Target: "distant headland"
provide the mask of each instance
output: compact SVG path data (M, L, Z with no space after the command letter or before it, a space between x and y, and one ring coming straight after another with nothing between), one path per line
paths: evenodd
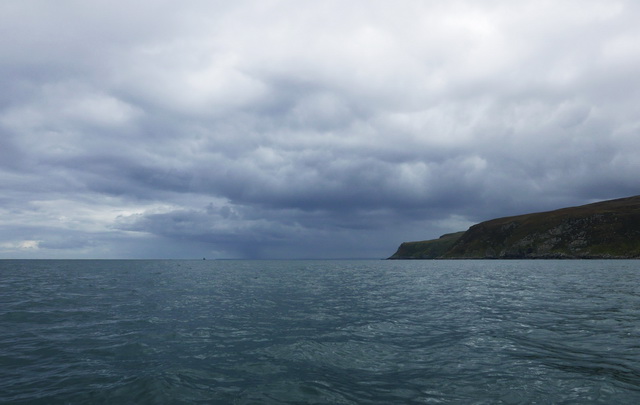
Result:
M467 231L443 235L439 239L402 243L398 249L389 259L598 259L640 259L640 195L551 211L500 218L487 221L471 226Z

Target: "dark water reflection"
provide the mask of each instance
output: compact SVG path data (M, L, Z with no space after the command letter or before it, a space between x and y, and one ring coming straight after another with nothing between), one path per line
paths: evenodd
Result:
M175 261L0 261L0 403L353 403L640 403L640 262L630 261Z

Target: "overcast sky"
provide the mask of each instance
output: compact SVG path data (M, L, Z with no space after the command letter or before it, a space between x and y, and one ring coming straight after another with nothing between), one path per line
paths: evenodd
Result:
M403 241L431 239L487 219L640 194L640 2L632 0L486 0L214 1L23 0L0 2L0 258L385 258Z

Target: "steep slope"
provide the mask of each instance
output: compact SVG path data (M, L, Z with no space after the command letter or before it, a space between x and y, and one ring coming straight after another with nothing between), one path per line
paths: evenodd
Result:
M459 232L443 235L438 239L414 242L406 242L402 243L394 255L388 259L431 259L440 257L447 253L465 232Z
M525 259L546 258L640 258L640 196L635 196L546 212L529 214L495 219L474 225L465 232L444 252L440 250L427 250L432 241L404 243L415 252L422 251L433 253L418 257L406 255L400 248L391 258L398 259L426 258L487 258L502 259L521 258Z

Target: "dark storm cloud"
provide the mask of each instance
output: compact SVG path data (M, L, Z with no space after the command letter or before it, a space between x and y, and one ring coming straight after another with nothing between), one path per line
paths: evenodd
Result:
M640 119L636 116L639 95L638 5L631 1L487 2L402 1L390 8L388 2L195 2L175 6L174 2L58 2L30 1L3 3L0 7L0 86L0 179L1 256L6 257L201 257L378 257L388 255L402 240L421 239L463 229L478 220L636 194L639 188Z

